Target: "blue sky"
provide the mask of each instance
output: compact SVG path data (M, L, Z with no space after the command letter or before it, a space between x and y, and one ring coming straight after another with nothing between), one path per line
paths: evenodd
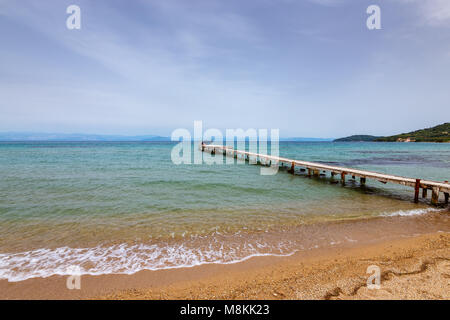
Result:
M0 0L0 131L76 132L110 134L153 134L168 135L176 128L192 128L193 120L203 120L204 127L227 128L279 128L281 136L336 137L354 134L387 135L435 125L450 120L450 0L300 0L196 1L151 0L30 1ZM368 30L366 26L366 8L373 3L381 7L381 30ZM66 29L66 7L76 3L81 9L81 30Z

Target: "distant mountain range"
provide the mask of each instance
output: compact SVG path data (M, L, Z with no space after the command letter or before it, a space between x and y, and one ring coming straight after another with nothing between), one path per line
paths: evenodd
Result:
M317 138L299 137L289 137L287 138L280 138L280 141L284 141L301 142L323 142L332 141L335 139L331 138Z
M280 138L280 141L305 142L325 142L329 141L342 142L360 141L375 142L381 141L388 142L450 142L450 121L433 127L390 136L354 135L338 139L326 138L294 137ZM70 134L56 133L17 132L16 132L4 132L0 134L0 141L112 141L171 141L170 137L155 135L138 135L134 136L116 135L87 134L77 133Z
M447 122L433 127L414 131L406 133L399 134L391 136L380 137L367 135L355 135L347 137L334 140L336 142L362 141L385 142L450 142L450 123Z
M108 135L86 134L82 134L76 133L72 134L50 133L37 133L15 132L7 132L5 133L0 133L0 141L170 141L170 137L166 137L154 135L129 136L117 135Z
M0 141L79 141L83 142L90 141L142 141L171 141L170 137L154 135L141 135L135 136L113 135L87 134L76 133L72 134L52 133L17 132L4 132L0 134ZM332 141L334 140L331 138L319 138L297 137L293 137L289 138L280 138L280 141L311 142Z

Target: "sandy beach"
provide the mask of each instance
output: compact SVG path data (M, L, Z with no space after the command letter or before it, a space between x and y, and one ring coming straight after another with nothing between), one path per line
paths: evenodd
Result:
M187 282L146 290L128 290L100 297L106 299L301 299L450 299L450 234L433 234L348 249L340 249L334 252L320 252L304 257L295 256L273 265L249 270L243 266L241 271L231 269L226 273L197 282ZM369 290L366 284L368 276L366 272L369 265L378 265L381 270L381 288Z
M336 248L321 249L304 252L287 257L256 257L240 263L225 265L214 264L188 268L153 271L144 271L131 275L82 276L80 290L68 290L66 286L67 277L57 276L46 278L37 278L19 282L0 281L0 299L450 299L450 234L445 231L417 236L380 241L368 244ZM381 286L379 290L367 288L366 283L369 276L366 272L369 265L379 266L381 273Z

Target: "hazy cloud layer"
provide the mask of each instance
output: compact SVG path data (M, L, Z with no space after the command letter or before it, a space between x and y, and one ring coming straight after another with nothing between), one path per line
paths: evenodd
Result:
M0 30L2 41L0 53L0 131L32 131L170 135L171 130L178 127L191 127L194 120L203 120L206 127L231 128L280 128L281 136L312 136L331 137L357 133L387 134L439 123L450 120L449 98L450 50L450 2L441 0L420 1L412 0L383 1L379 4L382 10L382 30L369 31L366 27L366 7L374 1L327 0L293 1L137 1L127 2L115 0L78 1L82 16L82 30L67 30L66 25L66 9L73 1L24 1L2 0L0 4Z

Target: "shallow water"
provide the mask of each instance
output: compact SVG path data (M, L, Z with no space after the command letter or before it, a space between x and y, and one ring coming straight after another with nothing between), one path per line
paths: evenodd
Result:
M145 269L186 266L214 262L227 263L262 254L290 254L298 250L334 242L329 229L312 227L334 222L391 216L429 215L434 217L415 221L420 226L415 233L449 229L448 220L442 212L431 208L425 203L412 204L413 192L411 188L368 180L366 187L360 187L358 182L349 181L346 187L331 183L329 178L310 179L301 174L293 176L282 170L274 176L263 176L259 174L260 167L247 164L219 165L174 165L169 158L174 143L137 142L133 143L91 142L31 142L27 143L0 143L0 278L16 281L32 277L66 273L67 266L80 265L86 274L130 273ZM280 155L289 158L327 163L417 178L445 181L450 179L450 144L412 143L319 143L281 142ZM338 239L353 238L352 228L348 228ZM298 228L309 228L306 236L300 237Z

